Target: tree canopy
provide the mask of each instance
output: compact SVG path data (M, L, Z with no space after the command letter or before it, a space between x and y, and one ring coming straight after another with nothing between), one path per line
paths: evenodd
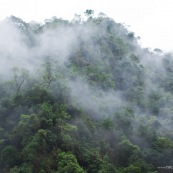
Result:
M71 21L58 18L46 19L43 24L32 22L28 23L19 18L12 16L0 23L0 31L4 38L0 42L0 69L0 172L5 173L99 173L156 173L162 171L162 168L173 164L173 141L172 126L173 120L172 116L173 92L173 70L171 64L173 64L173 54L165 53L157 48L153 51L140 46L137 37L122 24L116 22L101 12L96 18L93 10L85 10L86 20L78 15Z

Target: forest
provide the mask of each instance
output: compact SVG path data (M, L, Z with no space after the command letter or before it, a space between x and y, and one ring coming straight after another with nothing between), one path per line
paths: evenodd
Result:
M0 173L7 173L164 173L171 172L173 168L173 64L173 54L169 52L164 52L160 49L143 48L139 43L140 38L135 36L134 32L129 31L125 25L117 22L102 13L94 17L94 10L85 10L85 20L77 13L71 21L55 17L45 20L43 24L32 21L28 23L17 17L11 16L0 22L0 140Z

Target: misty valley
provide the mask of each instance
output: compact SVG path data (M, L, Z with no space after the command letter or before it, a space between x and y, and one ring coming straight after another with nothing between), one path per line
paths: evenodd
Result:
M92 10L85 10L85 20L79 15L75 15L74 19L70 21L55 17L45 20L43 24L32 21L28 23L19 18L12 16L0 22L0 148L0 173L6 173L164 173L173 171L173 53L164 52L158 48L152 50L148 48L142 48L139 43L139 38L124 25L115 21L102 13L95 17Z

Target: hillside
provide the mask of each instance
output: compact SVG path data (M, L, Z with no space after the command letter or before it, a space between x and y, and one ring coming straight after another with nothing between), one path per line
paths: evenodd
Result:
M91 16L93 11L86 10L87 20L82 20L78 14L72 21L65 20L55 17L48 19L42 24L34 22L26 23L22 19L12 16L0 22L0 134L0 173L113 173L146 173L169 172L173 165L173 133L172 129L173 119L173 54L165 53L157 48L153 51L140 46L134 33L127 30L125 26L116 22L102 13L96 17ZM170 169L160 168L172 165Z

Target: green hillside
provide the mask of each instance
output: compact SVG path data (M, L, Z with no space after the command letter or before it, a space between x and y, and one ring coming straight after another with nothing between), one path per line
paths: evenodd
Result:
M77 14L71 22L57 17L49 18L42 24L34 22L27 23L17 17L11 16L0 23L0 74L0 173L6 173L149 173L170 172L173 166L173 87L173 54L163 52L157 48L153 51L139 46L138 39L133 32L128 31L124 25L116 22L102 13L94 18L92 9L85 12L88 20L84 20ZM169 169L161 168L170 165Z

